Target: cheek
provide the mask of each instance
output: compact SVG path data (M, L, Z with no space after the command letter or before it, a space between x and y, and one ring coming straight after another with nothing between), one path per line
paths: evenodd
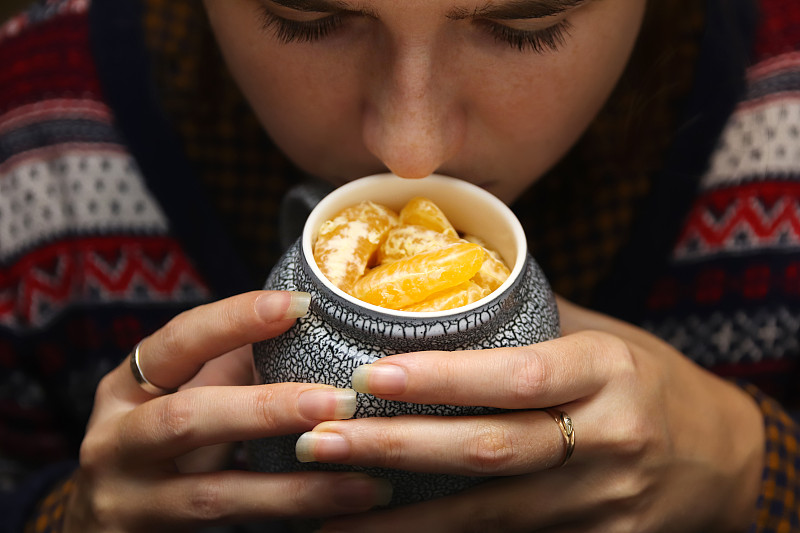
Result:
M308 160L319 166L324 165L326 158L334 158L329 147L336 146L345 151L357 150L353 135L343 136L342 131L357 131L360 121L360 80L356 78L358 57L349 50L340 54L328 50L324 56L309 53L307 44L282 45L269 37L247 9L224 6L208 11L217 40L233 77L269 135L280 149L301 166Z
M310 65L307 57L295 60L291 55L266 59L260 56L243 59L240 65L231 65L231 69L241 88L266 130L277 144L291 157L302 148L306 153L319 151L323 147L330 147L332 141L343 142L340 132L355 128L359 121L359 80L343 78L342 72L353 71L340 65L335 69L330 65ZM277 53L285 54L285 50L273 50ZM262 47L262 51L269 47Z
M473 102L483 128L491 133L490 137L506 146L529 153L527 170L538 176L560 159L582 134L607 100L623 71L634 47L644 8L643 0L624 0L599 6L609 10L604 17L598 17L588 9L577 17L567 45L557 53L540 56L521 54L501 62L486 62L486 67L475 79L481 80L469 89L477 96ZM591 26L584 24L584 20L592 20Z

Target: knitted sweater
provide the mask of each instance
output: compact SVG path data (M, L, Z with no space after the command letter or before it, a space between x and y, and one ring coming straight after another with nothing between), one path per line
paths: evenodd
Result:
M281 196L301 177L257 131L257 122L236 97L216 99L214 108L193 107L192 114L222 113L241 129L253 129L252 142L239 139L213 153L192 140L197 129L180 103L196 73L152 50L182 49L170 40L155 44L143 29L150 19L182 26L186 21L151 15L183 16L179 1L46 0L0 27L0 491L0 515L11 532L33 516L38 530L59 528L66 485L39 502L72 469L98 380L140 340L181 311L207 301L258 287L267 264L282 251L276 230ZM760 0L758 24L753 28L749 1L708 0L696 61L696 75L656 172L648 173L639 212L626 223L626 239L608 256L611 267L594 283L585 303L645 327L718 374L738 379L761 405L767 430L767 457L754 531L800 531L799 427L786 412L797 408L800 315L800 5L794 0ZM224 190L226 182L213 179L226 173L263 175L263 202L251 208L252 219L235 221L213 202L214 190ZM559 291L568 295L583 271L567 268L551 252L527 196L514 206L532 236L532 248ZM233 229L257 219L268 243L266 259L256 265L241 251L247 239ZM250 153L272 154L249 168ZM167 77L177 89L164 89L152 80ZM552 249L580 249L557 238ZM530 192L549 186L546 178Z

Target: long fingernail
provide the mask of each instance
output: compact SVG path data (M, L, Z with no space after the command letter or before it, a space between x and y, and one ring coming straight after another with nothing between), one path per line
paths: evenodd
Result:
M352 375L351 382L352 386L357 392L373 394L399 394L405 392L407 385L407 375L404 368L395 365L385 364L368 364L357 367Z
M255 302L255 309L260 318L266 322L270 322L285 319L299 318L306 315L308 311L311 299L311 295L307 292L293 291L279 292L266 292L258 296ZM287 293L289 299L288 306L286 302Z
M290 297L291 295L290 303L284 315L285 319L294 318L299 318L305 316L308 312L311 300L311 294L307 292L295 291L290 291Z
M334 495L334 502L343 507L365 509L377 506L383 506L388 505L391 500L393 491L392 486L386 479L374 478L361 474L350 474L337 483Z
M296 443L296 456L299 461L304 463L311 462L320 462L344 460L349 456L350 450L349 444L342 435L332 432L317 432L311 431L303 434L299 437Z
M314 389L303 392L298 399L298 410L302 416L310 420L325 420L336 419L341 420L350 418L354 415L357 403L356 392L351 389L332 388Z

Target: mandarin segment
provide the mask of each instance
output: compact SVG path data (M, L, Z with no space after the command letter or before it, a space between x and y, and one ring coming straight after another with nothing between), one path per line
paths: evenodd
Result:
M457 233L446 216L438 206L430 199L423 197L415 197L408 201L400 212L400 222L401 224L422 226L441 233L455 237L457 237Z
M339 287L364 301L385 307L418 312L447 310L469 304L496 290L511 274L497 252L488 247L483 240L473 235L465 235L462 239L437 205L426 197L411 199L398 214L379 204L365 202L344 210L321 227L314 251L315 259L325 275ZM469 277L465 277L471 268L477 270ZM466 260L468 249L475 256Z
M502 260L498 252L490 248L486 242L478 236L467 234L463 236L463 240L481 245L487 254L486 259L480 270L473 279L477 284L491 292L501 286L510 275L510 271L506 265Z
M499 253L490 247L486 241L480 237L473 234L466 234L461 238L468 242L472 242L481 245L485 251L499 261L504 264L502 259Z
M491 251L484 248L486 255L485 259L478 273L471 280L490 293L494 291L502 285L510 275L510 271L504 263L491 254Z
M322 224L314 247L314 258L322 273L336 286L347 292L365 272L372 258L389 229L398 224L398 215L386 206L366 201L345 209L331 219Z
M420 312L432 312L448 310L464 306L479 300L488 293L485 289L472 281L467 281L456 286L433 294L427 298L415 304L413 304L402 309L403 311Z
M457 237L439 232L422 226L414 225L398 225L388 231L386 238L379 248L377 255L378 264L383 264L412 256L418 253L430 251L460 242Z
M419 254L374 268L355 283L351 292L355 297L372 304L393 309L399 309L419 302L435 293L460 284L472 278L479 270L484 260L485 254L482 247L473 243L457 243L443 248Z

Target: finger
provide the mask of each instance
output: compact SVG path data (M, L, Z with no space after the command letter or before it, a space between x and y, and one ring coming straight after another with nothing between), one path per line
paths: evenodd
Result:
M307 293L279 291L253 291L194 308L179 315L155 333L143 340L140 346L139 367L149 381L162 388L169 389L183 385L197 373L205 363L223 354L244 346L282 333L294 324L296 318L306 313L309 301ZM132 376L126 361L113 371L110 387L123 398L142 399L142 391Z
M155 460L172 458L203 446L306 431L321 421L348 418L352 416L356 407L355 391L322 385L284 383L244 387L200 387L153 399L142 404L125 415L120 422L119 450L122 456L140 461L144 458Z
M221 386L234 385L251 385L256 384L255 370L253 364L252 345L246 345L207 362L197 374L180 388L181 390L190 388L215 385Z
M304 516L327 516L364 511L377 505L385 505L391 497L391 490L385 481L354 473L315 473L265 474L250 472L227 471L204 474L184 475L149 485L133 498L128 494L121 496L136 502L136 508L130 511L140 517L141 509L150 509L147 519L160 527L171 523L177 526L207 526L214 523L232 523L258 519Z
M544 408L571 402L598 392L622 365L631 365L626 346L617 337L597 332L583 332L525 347L455 352L422 352L385 357L377 362L357 368L353 375L352 385L355 390L393 400L428 404L473 405L512 409Z
M570 524L574 525L599 509L598 497L591 494L600 492L592 480L587 480L585 490L575 484L575 479L570 477L565 469L548 471L530 476L521 476L486 482L458 494L394 509L336 518L326 521L320 532L370 533L376 531L384 533L402 533L410 531L435 531L439 533L461 533L466 532L497 533L528 532L555 529L559 531L568 530Z
M421 472L431 472L473 476L506 476L544 470L561 464L565 453L565 442L559 426L548 413L541 411L526 411L492 415L456 417L416 416L357 419L345 423L327 422L319 424L314 430L301 435L297 443L297 457L302 461L355 464Z

